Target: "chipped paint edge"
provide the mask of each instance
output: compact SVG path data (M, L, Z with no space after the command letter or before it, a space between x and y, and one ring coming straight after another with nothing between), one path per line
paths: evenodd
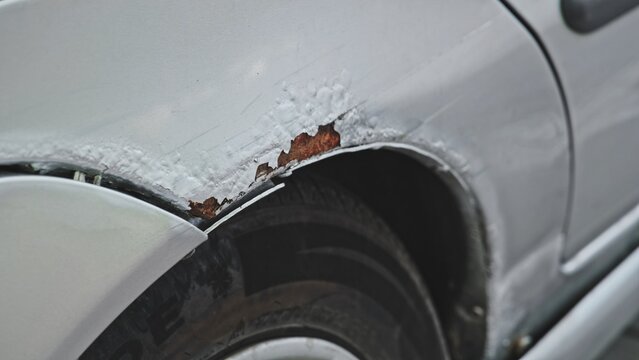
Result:
M230 219L258 201L279 190L285 187L285 183L274 184L274 185L259 193L255 196L251 198L234 209L223 215L207 228L203 232L208 235L217 228ZM259 191L259 188L254 189Z
M307 132L302 132L290 140L289 151L281 150L277 158L275 167L271 167L269 162L259 164L256 168L255 180L248 187L249 191L254 191L255 185L260 186L274 175L306 160L331 151L341 146L341 136L339 132L335 130L335 120L326 124L318 125L316 132L312 135ZM201 202L188 199L189 207L188 211L191 216L210 221L215 220L227 208L233 203L243 198L246 193L242 192L234 198L224 197L221 201L212 196ZM352 109L338 116L338 120L343 119L344 115L350 112Z

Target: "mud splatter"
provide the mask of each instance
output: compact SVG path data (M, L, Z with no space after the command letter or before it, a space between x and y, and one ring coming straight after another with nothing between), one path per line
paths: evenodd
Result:
M266 176L275 170L274 169L274 168L269 165L269 163L263 163L259 165L258 166L256 170L255 179L256 180L261 177Z
M278 167L283 167L295 160L300 161L304 160L332 149L340 146L340 135L334 128L334 121L326 125L320 125L316 135L312 136L305 132L298 135L292 140L288 153L283 151L280 154L277 160Z
M215 197L211 197L201 202L189 201L189 213L194 216L209 220L213 219L217 214L218 210L224 205L233 201L225 198L220 203Z

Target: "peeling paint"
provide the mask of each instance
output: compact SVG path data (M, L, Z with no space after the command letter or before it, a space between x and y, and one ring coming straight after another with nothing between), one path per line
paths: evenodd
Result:
M236 135L205 145L207 139L216 137L216 133L207 128L200 132L193 132L190 140L175 144L154 143L145 147L125 137L112 138L87 136L83 138L59 137L24 143L20 134L7 133L0 137L0 156L5 162L24 161L45 163L53 160L84 168L96 169L103 174L125 179L151 192L177 208L198 217L210 219L221 211L226 203L223 199L237 199L256 185L281 172L283 166L296 166L312 157L339 147L349 147L377 141L386 141L394 138L400 133L387 125L376 115L368 114L365 109L366 100L357 98L350 90L351 75L344 69L336 77L298 82L282 83L279 95L272 100L271 106L264 109L262 115L252 120L244 120ZM223 126L212 120L215 126Z
M274 171L274 168L270 166L268 162L260 164L257 168L255 176L255 180L259 179L259 178L267 176Z
M340 135L334 128L334 122L324 125L319 125L315 135L310 135L304 132L296 136L290 143L290 147L288 152L282 150L279 155L277 161L277 167L282 168L296 161L302 161L323 153L340 146ZM215 218L224 205L233 202L226 197L221 203L215 197L211 197L201 202L189 200L190 214L204 219L211 220ZM256 169L255 180L266 178L277 169L270 166L268 162L259 164ZM239 198L245 193L241 192L238 196ZM343 114L338 117L338 119L343 118Z
M283 167L293 161L301 161L340 146L340 134L334 130L334 121L328 124L319 126L316 135L312 136L304 132L295 137L291 142L289 153L282 151L277 160L278 167Z
M215 197L211 197L201 202L188 201L190 208L189 212L191 215L209 220L214 219L218 211L225 205L233 201L225 198L220 203Z
M344 145L344 138L349 145L361 144L371 133L377 122L366 122L359 106L363 103L355 103L353 95L347 90L348 72L342 72L338 77L318 83L301 86L283 84L283 96L276 100L275 106L258 120L259 126L244 136L255 139L247 144L253 145L250 149L240 146L239 151L230 149L231 143L228 144L228 156L243 165L233 167L232 175L221 172L212 173L213 168L208 170L210 184L204 186L209 189L214 183L217 187L208 195L222 195L226 199L239 199L244 191L278 173L280 169L285 168ZM201 202L190 196L189 205L189 214L209 220L215 218L229 201L219 203L216 199L221 197L211 197ZM245 174L253 165L258 164L249 183ZM288 151L284 145L289 142ZM253 158L244 157L244 153ZM269 136L263 137L266 132Z

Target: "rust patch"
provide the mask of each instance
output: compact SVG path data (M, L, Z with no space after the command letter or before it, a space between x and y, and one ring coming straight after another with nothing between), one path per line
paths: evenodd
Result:
M334 128L334 121L326 125L319 125L317 134L312 136L307 133L302 133L298 135L292 140L289 152L281 152L277 160L278 167L282 167L295 160L300 161L304 160L332 149L340 146L340 135Z
M218 210L224 205L231 202L231 200L224 198L221 203L214 197L210 197L202 202L189 201L190 208L189 212L191 215L209 220L213 219L217 214Z
M266 176L271 173L275 169L268 164L270 163L262 163L257 167L255 176L255 180L256 180L261 177Z
M296 136L291 142L289 152L281 151L277 160L277 167L283 167L294 161L301 161L330 150L340 146L341 136L334 128L334 122L331 123L319 126L316 135L312 136L307 133L302 133ZM220 203L215 197L211 197L201 202L189 201L189 213L193 216L208 220L212 220L218 215L219 211L224 205L233 202L225 197ZM255 179L266 176L273 172L275 168L271 167L268 162L258 165L256 170ZM342 119L346 113L339 115L338 119ZM238 195L239 198L245 194L243 192Z

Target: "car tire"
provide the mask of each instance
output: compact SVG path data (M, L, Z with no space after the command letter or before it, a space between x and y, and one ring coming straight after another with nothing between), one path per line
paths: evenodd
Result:
M95 341L82 355L81 359L222 359L256 344L275 339L305 337L329 342L347 350L358 359L381 360L416 359L447 359L445 346L430 297L405 249L387 225L360 200L338 185L326 180L305 177L287 180L285 187L255 204L220 227L190 257L179 262L136 299Z

